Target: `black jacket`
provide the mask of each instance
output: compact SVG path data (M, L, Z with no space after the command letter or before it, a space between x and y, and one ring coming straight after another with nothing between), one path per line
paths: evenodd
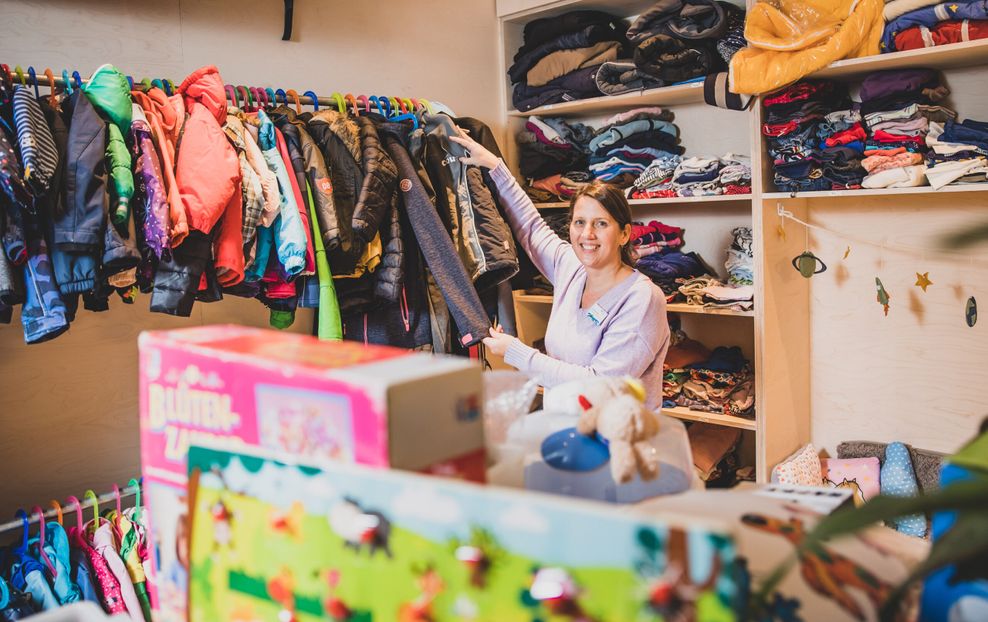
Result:
M354 212L360 190L363 185L363 172L360 165L359 132L356 122L335 111L322 110L313 114L308 121L309 133L322 152L331 179L333 199L333 209L319 212L320 226L331 270L335 274L347 274L352 273L365 244L355 237L352 226Z
M399 173L399 187L405 209L418 246L446 301L459 333L459 342L466 347L480 342L488 333L490 324L483 306L441 220L421 180L404 142L406 138L404 128L396 130L388 126L382 126L382 135L386 149L396 165Z
M362 156L362 166L363 178L353 216L352 226L355 235L365 242L370 242L379 231L382 223L388 215L397 186L397 170L394 163L382 147L374 121L367 116L361 116L356 119L359 129L359 137Z

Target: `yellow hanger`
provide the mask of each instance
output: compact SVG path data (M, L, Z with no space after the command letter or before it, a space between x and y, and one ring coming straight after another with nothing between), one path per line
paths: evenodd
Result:
M346 114L346 107L344 99L342 95L337 92L333 92L331 97L335 102L337 106L338 110L341 114Z
M14 70L15 74L20 82L22 86L26 86L25 75L21 66L17 65Z

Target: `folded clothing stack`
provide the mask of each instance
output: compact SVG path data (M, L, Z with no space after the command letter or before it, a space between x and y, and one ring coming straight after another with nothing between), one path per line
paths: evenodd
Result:
M834 140L831 146L826 142L848 130L853 135L854 118L845 86L832 81L822 80L808 80L795 83L765 97L766 118L761 131L766 136L768 151L773 160L775 186L781 191L793 192L853 187L865 176L859 165L864 142L852 140L839 144L841 140ZM826 116L834 111L846 111L827 120Z
M531 181L526 189L535 202L543 202L569 197L592 178L587 171L587 146L593 135L593 130L588 126L578 123L570 123L560 118L543 118L532 116L527 121L525 127L517 136L519 148L519 165L522 175Z
M638 199L721 195L726 194L746 194L751 192L751 169L748 157L734 154L727 154L721 157L696 156L684 159L667 157L653 161L626 191L629 198Z
M927 155L927 168L925 174L930 185L937 189L949 184L970 183L983 183L988 181L988 122L981 122L967 119L959 123L951 119L942 124L935 121L930 121L926 141L930 151Z
M982 0L962 2L939 2L935 0L892 0L886 2L884 10L885 26L880 47L882 53L924 48L979 39L988 38L988 4Z
M754 410L754 378L751 366L738 347L718 347L709 353L702 344L686 338L670 346L664 366L663 407L686 407L690 409L752 418Z
M600 94L595 78L597 71L603 63L628 57L629 46L625 35L626 23L618 17L604 12L589 10L579 10L555 17L538 19L526 24L523 34L523 44L516 54L507 73L513 85L513 104L517 110L526 111L543 105L596 96Z
M642 256L636 261L636 269L648 277L665 293L668 303L680 296L679 287L683 281L712 273L703 260L696 252L685 253L677 248L656 252Z
M893 188L926 185L924 155L928 149L926 143L930 120L944 121L955 116L953 112L931 104L944 98L950 92L942 83L937 71L926 69L907 69L875 72L863 80L860 90L862 119L867 131L864 159L861 164L870 174L861 182L864 188Z
M704 275L687 279L678 279L679 285L678 289L679 295L675 300L684 300L687 304L704 306L706 308L740 311L752 310L753 304L753 296L754 290L752 285L729 285L710 275Z
M727 250L727 257L725 265L729 275L729 283L736 285L753 285L753 240L751 227L737 227L732 232L732 244Z
M632 185L654 160L681 155L685 149L679 145L678 128L673 124L671 112L657 107L635 109L610 117L589 142L589 169L595 178L626 188Z
M627 31L627 37L635 47L633 54L634 64L639 73L665 85L686 81L722 71L735 53L747 44L744 38L744 11L735 5L714 0L661 0L640 14Z
M682 237L683 228L667 225L657 221L652 221L647 224L633 223L632 228L632 239L636 258L641 258L652 254L681 249L683 243Z

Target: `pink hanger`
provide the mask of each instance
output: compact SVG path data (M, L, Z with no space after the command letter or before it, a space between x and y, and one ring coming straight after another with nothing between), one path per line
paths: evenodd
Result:
M39 521L39 551L41 559L43 560L49 571L52 578L57 577L57 571L44 549L45 541L45 521L44 512L41 507L36 505L32 507L32 512L37 513Z
M361 94L355 98L364 104L364 109L365 113L369 113L371 110L370 105L370 101L366 95Z

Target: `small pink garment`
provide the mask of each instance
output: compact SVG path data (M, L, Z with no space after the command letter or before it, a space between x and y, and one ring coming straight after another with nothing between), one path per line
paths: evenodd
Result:
M856 485L862 496L861 502L872 499L880 493L880 460L876 457L840 459L834 458L821 458L821 467L824 484L829 485L852 488Z
M69 537L76 547L83 551L89 562L93 575L93 580L101 596L101 603L105 611L110 614L127 613L127 609L122 595L119 581L110 569L104 557L90 544L88 540L76 527L69 529Z
M129 574L123 561L120 557L114 535L113 528L109 521L105 521L98 526L92 536L92 546L106 562L106 566L116 579L126 612L134 622L144 622L142 609Z

